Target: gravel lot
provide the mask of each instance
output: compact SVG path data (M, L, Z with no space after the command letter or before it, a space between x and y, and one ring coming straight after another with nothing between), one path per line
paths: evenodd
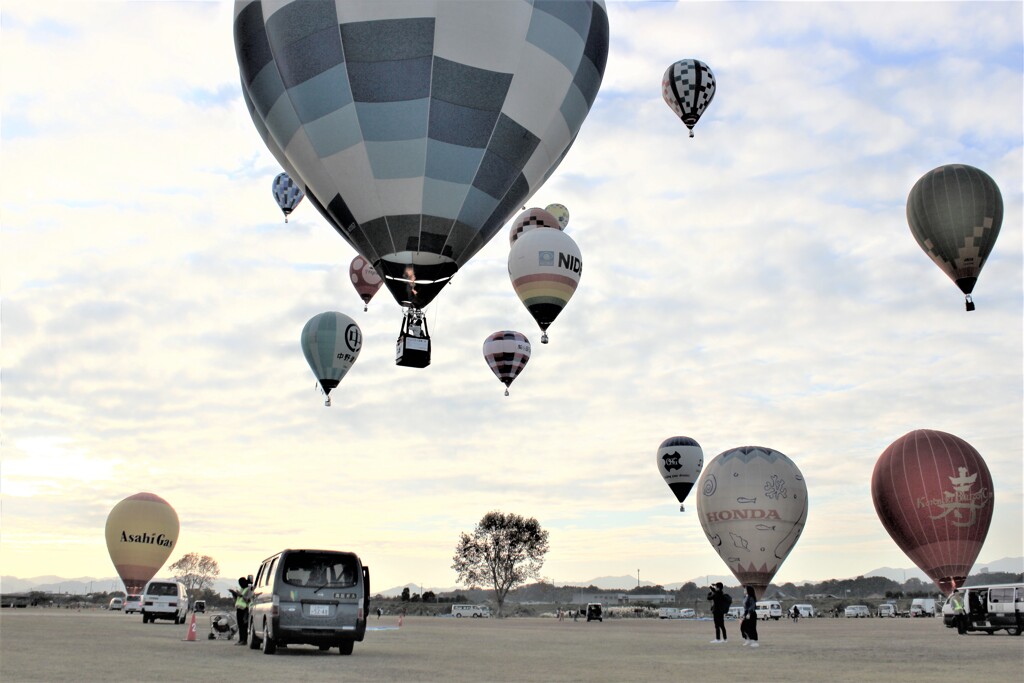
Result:
M184 642L188 627L169 623L143 624L140 617L105 610L3 609L0 615L0 678L6 683L25 681L212 681L235 680L299 681L322 680L407 682L430 681L631 681L786 681L929 681L958 679L991 682L1024 680L1024 637L975 635L961 636L943 626L940 619L808 619L760 623L761 647L756 650L741 646L738 623L728 622L730 642L710 645L714 633L711 621L618 619L589 623L540 618L470 619L407 617L399 630L396 617L372 618L366 638L349 658L307 646L291 646L270 657L223 640L208 640L209 615L197 615L198 641Z

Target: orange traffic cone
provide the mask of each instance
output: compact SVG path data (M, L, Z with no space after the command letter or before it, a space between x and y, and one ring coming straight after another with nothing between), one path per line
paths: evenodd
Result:
M197 639L196 634L197 632L196 619L194 611L192 614L190 623L188 627L187 635L184 641L190 641L195 642Z

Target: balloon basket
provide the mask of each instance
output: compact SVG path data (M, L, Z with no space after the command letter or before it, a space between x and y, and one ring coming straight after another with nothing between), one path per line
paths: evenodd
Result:
M326 408L327 407L331 407L332 404L331 401L330 397L328 396L325 400L324 404Z
M970 312L975 310L975 305L970 295L965 296L965 305L966 311Z
M546 331L542 331L541 343L546 345L549 341L548 335L547 335Z

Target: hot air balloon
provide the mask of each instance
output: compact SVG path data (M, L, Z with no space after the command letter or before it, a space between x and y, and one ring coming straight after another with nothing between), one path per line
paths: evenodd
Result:
M530 208L519 214L511 224L509 232L509 240L510 246L514 244L519 237L524 233L539 227L556 229L561 230L562 228L557 218L545 209L535 208Z
M541 186L566 155L595 99L603 77L608 49L608 21L604 0L532 3L520 1L400 3L371 0L336 2L237 0L233 28L243 94L255 126L269 149L338 233L376 268L407 318L430 303L455 274Z
M108 514L105 527L105 535L108 552L128 594L139 594L166 562L177 542L179 531L179 519L174 509L162 498L150 492L140 492L122 500Z
M560 226L560 228L564 230L570 218L568 208L561 204L555 203L545 207L546 211L556 218Z
M665 439L659 447L656 456L657 466L663 478L675 495L680 505L680 511L685 511L684 501L693 486L697 482L703 463L703 452L699 443L688 437L678 436Z
M992 517L994 496L993 482L986 464L976 449L958 436L935 430L919 429L905 434L887 447L875 465L871 482L872 499L879 518L891 537L915 564L931 578L942 592L949 596L955 586L962 585L983 546Z
M964 164L952 164L936 168L921 177L910 191L907 202L907 219L915 240L944 273L952 279L965 295L966 311L975 310L971 294L978 278L999 234L1003 217L1003 203L999 188L991 177L979 169Z
M326 397L325 406L331 406L329 394L342 380L358 357L361 349L362 341L362 333L357 323L351 317L339 312L325 312L312 317L304 326L301 336L301 344L303 352Z
M582 261L579 249L571 237L559 230L536 229L527 232L518 238L511 248L508 260L508 269L514 290L542 330L542 343L548 343L547 329L566 305L578 286L582 270Z
M530 358L531 348L528 338L521 333L516 331L505 330L493 333L483 341L483 355L490 368L501 382L506 386L505 396L509 395L508 388L525 367Z
M285 217L285 222L288 223L288 216L301 201L304 196L303 190L291 179L287 173L282 172L275 177L272 186L273 195Z
M716 84L715 78L707 64L695 59L683 59L669 66L663 77L662 91L664 100L689 129L689 137L694 137L693 128L715 96Z
M383 281L371 264L362 257L357 255L350 264L349 275L354 287L364 303L364 312L368 311L368 303L380 288Z
M757 598L761 598L770 582L796 543L806 523L808 504L806 485L799 469L786 455L769 448L750 446L726 450L709 462L700 480L697 507L701 524L710 542L742 585L753 585Z

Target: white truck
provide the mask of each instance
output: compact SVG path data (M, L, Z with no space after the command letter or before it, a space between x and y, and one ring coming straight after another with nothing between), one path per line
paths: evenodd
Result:
M934 617L936 614L936 603L935 599L929 598L914 598L911 604L910 611L910 617Z

